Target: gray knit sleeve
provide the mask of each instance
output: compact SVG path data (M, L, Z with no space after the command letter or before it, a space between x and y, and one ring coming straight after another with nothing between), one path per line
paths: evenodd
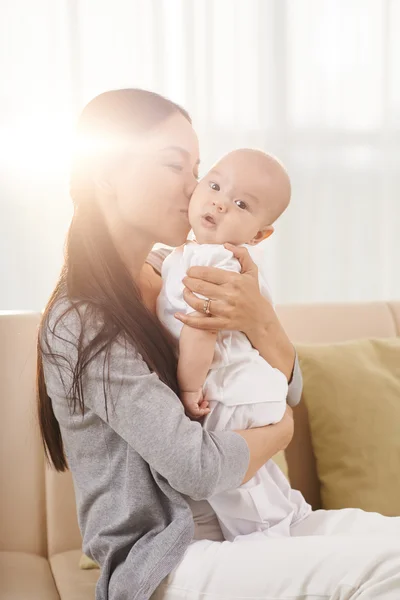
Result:
M302 393L303 386L303 382L302 375L299 363L297 353L296 355L295 362L288 390L287 403L292 407L296 406L300 402Z
M115 340L109 350L98 351L86 366L82 375L82 390L84 394L86 410L85 418L90 421L92 412L106 423L147 462L150 467L167 480L172 488L197 500L206 499L215 494L240 486L247 470L250 457L248 446L243 437L232 431L209 432L204 430L199 422L192 421L186 416L180 399L151 371L132 345L121 336ZM74 310L65 317L53 313L48 334L48 346L53 355L53 359L44 361L46 383L50 397L65 397L65 392L71 389L73 367L76 361L79 334L82 326L91 339L95 336L96 326L87 314L79 314ZM90 445L90 428L85 431Z

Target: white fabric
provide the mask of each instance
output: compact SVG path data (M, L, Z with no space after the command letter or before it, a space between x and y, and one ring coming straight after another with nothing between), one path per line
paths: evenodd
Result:
M285 411L288 388L286 377L278 370L270 366L251 345L244 333L233 331L222 331L217 336L214 358L203 389L210 404L211 413L203 419L203 427L209 431L243 429L271 424L280 421ZM214 496L208 500L217 515L225 539L229 540L255 532L270 536L289 536L291 524L308 515L311 509L299 492L292 490L286 478L274 462L270 459L251 480L238 488ZM173 252L165 259L162 269L163 285L158 301L157 311L161 321L177 338L183 325L173 317L177 311L188 312L193 310L184 302L182 279L191 266L211 266L240 273L240 264L230 251L219 245L189 243ZM259 282L262 293L271 301L263 259L263 247L247 247L259 269Z
M345 509L336 511L315 511L300 523L291 528L291 537L275 539L249 536L246 541L222 542L207 540L195 541L190 545L178 567L166 578L153 595L152 600L239 600L398 600L400 596L400 518L364 512L358 509Z

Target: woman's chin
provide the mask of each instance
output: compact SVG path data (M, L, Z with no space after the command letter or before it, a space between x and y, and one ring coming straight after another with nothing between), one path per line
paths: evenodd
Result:
M173 232L169 231L169 233L159 237L159 243L167 246L176 247L180 246L186 242L190 231L190 229L188 228L184 230Z

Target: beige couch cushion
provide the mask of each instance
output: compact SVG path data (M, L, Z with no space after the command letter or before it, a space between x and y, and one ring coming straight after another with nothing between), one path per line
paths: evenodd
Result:
M53 469L46 467L46 500L47 522L48 556L50 556L81 547L82 540L78 525L74 490L71 472L58 473Z
M328 345L298 346L304 381L303 396L308 409L312 440L320 482L323 508L332 509L347 507L357 507L391 516L400 515L400 480L399 476L400 452L400 338L388 340L364 340Z
M59 600L59 598L48 561L44 558L32 554L28 554L20 552L0 552L0 600Z
M73 550L54 555L50 560L51 567L61 600L90 600L95 598L95 588L99 575L99 570L79 570L78 566L81 554L81 550Z
M0 397L1 419L0 446L0 550L23 552L46 556L44 484L44 456L36 418L35 380L36 364L36 338L40 315L27 313L28 314L0 314Z

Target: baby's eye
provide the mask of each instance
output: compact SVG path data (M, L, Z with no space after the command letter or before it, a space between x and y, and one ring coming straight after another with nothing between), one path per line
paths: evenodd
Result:
M238 207L243 210L247 209L247 205L244 201L240 200L236 200L235 202Z
M220 187L219 184L218 184L214 182L210 182L209 184L210 188L214 190L215 191L220 191Z

